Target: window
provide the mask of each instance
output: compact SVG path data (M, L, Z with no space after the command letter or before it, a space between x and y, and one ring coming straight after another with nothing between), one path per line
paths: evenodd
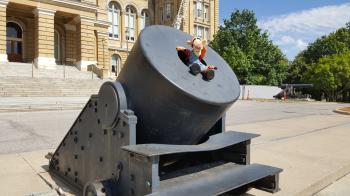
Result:
M200 38L203 38L203 34L204 28L200 26L197 26L197 35L196 36Z
M120 63L120 59L119 55L115 54L113 54L111 60L111 72L113 73L117 73L119 68Z
M209 8L210 7L206 6L204 8L204 19L207 21L209 21Z
M171 13L172 15L171 10L171 3L167 3L165 7L166 7L166 14L165 14L167 19L171 19Z
M198 1L197 3L196 1L196 14L197 12L196 17L202 17L203 13L202 2Z
M209 28L205 28L204 31L204 38L208 40L209 40L210 36L209 32Z
M127 6L126 11L125 18L126 36L126 40L130 41L134 41L135 39L135 15L136 11L130 6Z
M120 12L119 7L115 2L111 2L109 5L108 14L108 22L112 23L111 24L108 29L109 35L109 37L114 38L119 38L119 18Z
M11 22L7 22L6 25L6 52L8 56L8 60L11 62L22 62L22 48L23 34L22 29L17 23Z
M16 38L22 38L22 30L19 25L13 22L8 22L6 26L6 35L7 37Z
M149 15L147 11L145 10L143 10L141 14L141 21L142 19L141 24L141 30L148 26L149 26Z

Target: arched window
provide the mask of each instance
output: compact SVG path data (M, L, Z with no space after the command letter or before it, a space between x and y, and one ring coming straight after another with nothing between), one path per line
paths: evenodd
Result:
M119 38L119 22L120 10L119 5L115 2L111 2L109 3L108 14L108 20L111 24L111 26L109 26L109 37L114 38Z
M6 36L12 38L22 38L22 30L20 26L16 23L12 22L8 22L6 28L7 26L7 31Z
M128 5L126 8L125 20L126 34L126 40L130 41L134 41L135 39L135 26L136 12L134 8L132 6Z
M113 54L111 60L111 72L114 73L118 73L118 72L120 65L120 59L119 55L115 54Z
M22 62L22 54L23 40L23 36L22 34L23 32L21 28L17 23L13 22L8 22L6 26L6 47L7 51L8 59L10 62Z
M149 21L149 15L148 11L144 10L143 10L141 14L141 20L142 18L141 25L141 30L148 26L149 26L150 22Z

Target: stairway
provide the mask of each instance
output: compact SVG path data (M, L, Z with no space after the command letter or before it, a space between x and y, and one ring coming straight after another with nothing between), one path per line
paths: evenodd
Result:
M70 79L48 78L40 78L18 77L0 77L0 97L89 97L90 95L98 93L100 87L104 82L109 80L91 79Z
M80 71L74 66L68 66L58 65L57 64L56 69L51 70L47 69L39 69L35 67L33 67L33 65L29 63L11 63L13 62L9 63L0 64L0 77L24 77L47 78L59 78L82 79L98 79L97 75L91 72Z

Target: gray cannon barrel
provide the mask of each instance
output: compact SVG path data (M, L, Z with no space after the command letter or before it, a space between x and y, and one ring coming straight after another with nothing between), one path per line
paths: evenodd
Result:
M181 45L187 47L186 41L192 39L190 35L170 27L156 25L144 29L134 46L122 70L117 79L123 86L127 97L128 107L134 111L138 119L137 128L137 143L186 144L196 144L224 114L227 109L236 101L240 93L239 83L234 73L223 59L209 47L205 58L206 64L218 66L218 70L215 71L215 77L212 81L207 81L202 78L201 74L195 76L189 73L189 69L179 58L175 47Z

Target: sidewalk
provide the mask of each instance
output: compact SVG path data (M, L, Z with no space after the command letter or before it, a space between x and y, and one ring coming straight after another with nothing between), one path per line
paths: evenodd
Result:
M319 196L332 195L350 195L350 190L345 188L350 187L349 177L338 180L350 172L350 116L334 113L331 108L339 106L327 104L282 104L246 102L236 103L234 108L228 113L226 121L227 125L226 130L240 131L261 134L258 138L252 140L251 151L251 162L265 164L280 167L283 171L280 176L280 185L281 191L272 196L302 195L308 196L319 192ZM0 188L2 195L28 195L32 193L48 193L52 195L57 194L42 179L51 179L46 171L48 162L44 157L47 152L51 152L55 149L44 150L4 155L0 155ZM22 98L17 100L23 105L30 103L32 105L48 104L55 105L58 100L63 104L85 104L88 98L52 98L40 98L33 100L33 98ZM250 196L271 196L273 195L253 189L245 195ZM7 99L0 99L0 105L11 105L11 98Z
M9 195L13 196L28 195L35 193L49 193L53 191L42 179L39 175L41 173L46 172L47 168L48 161L44 157L48 150L43 151L31 152L14 154L4 155L0 155L0 177L0 185L1 195Z
M23 111L54 110L64 110L79 109L83 108L86 103L89 99L89 97L0 97L0 112L14 112Z

